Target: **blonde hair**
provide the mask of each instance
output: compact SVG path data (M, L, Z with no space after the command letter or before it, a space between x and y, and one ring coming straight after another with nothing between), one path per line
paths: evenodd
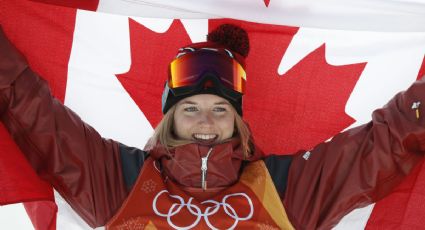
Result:
M182 140L177 138L173 132L174 128L174 114L176 110L176 104L169 109L160 122L156 127L153 135L148 142L145 148L146 152L151 149L158 143L167 148L171 148L186 144L193 143L193 141L187 140ZM249 158L254 150L254 146L251 137L251 132L248 126L244 121L240 115L232 108L235 115L235 132L234 136L240 138L243 153L245 158Z

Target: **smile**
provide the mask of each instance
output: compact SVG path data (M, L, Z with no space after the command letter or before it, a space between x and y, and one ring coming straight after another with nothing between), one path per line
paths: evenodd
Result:
M197 133L192 135L195 140L205 141L209 141L214 140L219 136L216 134L199 134Z

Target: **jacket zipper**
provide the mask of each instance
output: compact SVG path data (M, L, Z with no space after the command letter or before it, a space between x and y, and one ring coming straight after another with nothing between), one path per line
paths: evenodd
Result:
M208 161L208 159L213 149L214 148L210 148L206 156L201 158L201 186L204 191L207 189L207 173L208 165L207 167Z

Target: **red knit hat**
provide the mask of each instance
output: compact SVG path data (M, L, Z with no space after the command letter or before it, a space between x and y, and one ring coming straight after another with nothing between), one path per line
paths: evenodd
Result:
M214 62L214 58L219 63L223 63L223 60L234 59L232 60L242 67L244 75L245 63L245 59L249 52L249 39L246 31L239 27L231 24L223 24L208 34L206 42L196 43L190 44L179 49L179 51L176 57L170 65L170 69L173 62L176 60L189 53L193 55L200 52L214 52L213 58L207 59ZM212 71L206 74L200 73L197 79L200 79L191 86L187 93L175 93L179 90L178 88L170 89L168 82L167 83L164 90L162 100L162 111L164 114L174 105L179 101L185 98L198 94L215 94L228 100L240 115L242 115L242 98L243 92L238 92L222 83L224 82L219 79L221 78L220 74L208 74ZM216 64L216 68L220 68L220 64ZM169 72L169 80L171 77L171 69ZM196 57L192 59L196 61ZM207 81L208 83L208 87L206 87Z

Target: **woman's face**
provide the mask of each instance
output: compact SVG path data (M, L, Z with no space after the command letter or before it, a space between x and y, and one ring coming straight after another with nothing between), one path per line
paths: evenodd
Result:
M225 98L210 94L199 94L184 99L177 103L174 118L174 131L179 139L190 140L206 144L218 143L231 137L232 137L234 131L235 117L235 111L230 103Z

